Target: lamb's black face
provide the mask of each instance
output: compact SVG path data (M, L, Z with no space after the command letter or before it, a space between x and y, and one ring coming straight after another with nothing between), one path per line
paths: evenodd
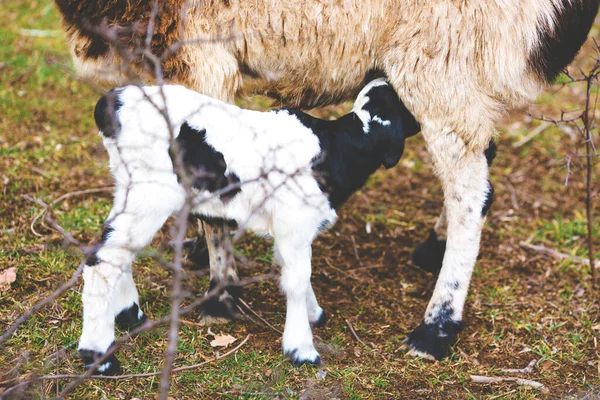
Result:
M362 108L370 114L372 118L376 116L383 120L390 120L398 118L399 110L404 107L394 89L388 84L381 85L372 87L365 95L369 99Z
M371 143L372 149L386 168L390 168L397 164L403 154L405 138L414 135L421 129L411 113L406 108L392 87L381 77L368 83L361 91L357 97L353 111L362 121L364 134Z

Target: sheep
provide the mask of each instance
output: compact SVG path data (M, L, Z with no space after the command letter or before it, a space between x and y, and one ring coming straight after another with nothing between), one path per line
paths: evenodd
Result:
M119 54L99 31L92 28L104 21L118 32L119 49L128 49L145 42L147 28L152 32L150 50L159 57L162 78L228 102L244 92L270 94L286 106L311 107L339 102L358 93L363 76L374 69L384 73L407 108L421 124L422 133L444 193L444 207L430 239L424 243L425 252L438 255L427 260L432 270L441 268L434 291L421 324L407 336L407 345L411 354L432 359L444 358L462 325L464 306L472 273L479 250L481 232L492 191L484 152L495 133L494 124L508 108L521 106L529 102L571 62L586 39L598 10L599 0L496 0L476 1L454 0L350 0L340 1L310 0L299 7L297 2L277 0L249 1L217 0L188 4L183 0L170 0L157 3L149 0L125 1L55 0L62 16L77 70L89 79L121 82L128 78L122 72ZM212 259L211 276L215 279L236 278L235 269ZM133 68L150 80L157 78L145 73L149 57L133 58ZM227 240L220 228L207 226L207 236ZM207 240L213 255L220 251L214 240Z
M311 267L311 243L316 236L335 222L337 208L381 166L390 168L397 164L403 152L405 137L416 134L420 127L384 79L374 79L359 94L351 112L335 121L320 120L298 110L287 109L265 112L244 110L179 86L124 87L107 92L97 103L94 116L110 158L110 170L115 179L114 202L97 249L86 261L82 297L84 313L82 334L79 343L79 353L88 368L107 351L114 341L114 322L126 329L142 323L146 318L139 306L138 294L131 274L131 264L136 252L148 244L170 215L181 212L186 201L185 179L191 177L192 197L191 212L201 218L215 218L236 222L239 226L273 238L275 261L281 268L280 286L287 299L287 313L282 343L284 353L296 364L320 364L320 357L313 344L310 323L319 327L325 320L325 313L318 303L310 283ZM119 369L119 361L113 353L97 370L103 374L115 374ZM175 168L178 155L184 170ZM168 123L159 109L168 111ZM177 145L170 151L172 138Z

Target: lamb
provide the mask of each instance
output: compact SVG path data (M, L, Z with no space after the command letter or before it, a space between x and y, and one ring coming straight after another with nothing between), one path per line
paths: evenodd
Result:
M233 221L250 230L273 238L276 263L281 267L281 289L287 297L287 314L282 344L284 353L296 364L321 362L313 344L310 323L319 326L326 319L311 287L311 242L321 232L336 221L336 209L382 165L389 168L397 164L403 152L405 137L417 134L419 126L392 89L383 79L374 79L360 91L352 112L335 121L323 121L297 110L288 109L266 112L244 110L179 86L127 87L113 90L100 98L95 110L95 118L110 158L110 168L115 180L114 204L103 230L101 242L95 253L87 259L83 274L85 282L82 295L84 312L79 351L87 368L113 344L115 320L125 329L145 321L145 316L139 307L138 294L131 275L131 264L136 252L148 244L169 216L182 210L186 201L185 179L190 177L193 194L191 212L201 218L216 218ZM115 374L120 364L114 354L97 369L101 374ZM159 109L167 109L171 129ZM178 154L185 173L176 169ZM179 149L170 152L172 138Z
M310 0L301 6L290 0L264 0L260 1L218 0L189 4L184 0L166 0L153 12L154 0L125 1L55 0L62 15L77 69L83 76L98 81L122 82L128 78L118 52L97 28L104 20L114 31L120 49L130 49L150 38L149 51L158 57L160 63L147 70L149 57L143 52L133 52L132 67L147 80L157 79L154 73L158 68L162 79L185 85L199 92L230 102L242 92L269 94L289 106L311 107L339 102L358 93L363 78L370 70L384 73L408 109L421 124L422 132L444 192L444 206L431 238L418 250L436 257L414 257L434 271L441 268L434 291L421 324L409 334L407 344L412 354L433 359L445 357L460 328L470 280L479 250L481 232L492 191L488 178L488 167L484 151L496 133L494 125L505 110L528 103L571 62L586 39L599 8L599 0L497 0L475 1L453 0L348 0L342 1ZM235 270L214 257L211 261L211 280L236 278ZM221 250L214 244L228 239L222 229L208 225L206 232L213 255Z

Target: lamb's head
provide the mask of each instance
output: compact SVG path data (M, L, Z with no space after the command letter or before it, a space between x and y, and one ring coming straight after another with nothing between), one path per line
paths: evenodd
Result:
M385 168L390 168L397 164L403 154L405 138L412 136L419 132L420 126L399 98L392 86L383 78L378 78L368 83L359 93L352 110L362 122L364 133L371 138L375 151L381 155L381 161Z

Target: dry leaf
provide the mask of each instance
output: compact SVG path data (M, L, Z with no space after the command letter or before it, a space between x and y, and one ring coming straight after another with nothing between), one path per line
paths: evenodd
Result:
M207 331L207 334L214 337L214 338L210 343L212 347L226 347L230 344L234 343L237 339L230 335L224 335L220 334L218 335L212 332L210 328L210 326Z
M214 335L214 339L210 343L212 347L226 347L231 344L235 342L237 339L230 335Z
M16 274L17 270L16 267L11 267L1 272L0 273L0 287L5 285L9 285L15 281L16 279Z

